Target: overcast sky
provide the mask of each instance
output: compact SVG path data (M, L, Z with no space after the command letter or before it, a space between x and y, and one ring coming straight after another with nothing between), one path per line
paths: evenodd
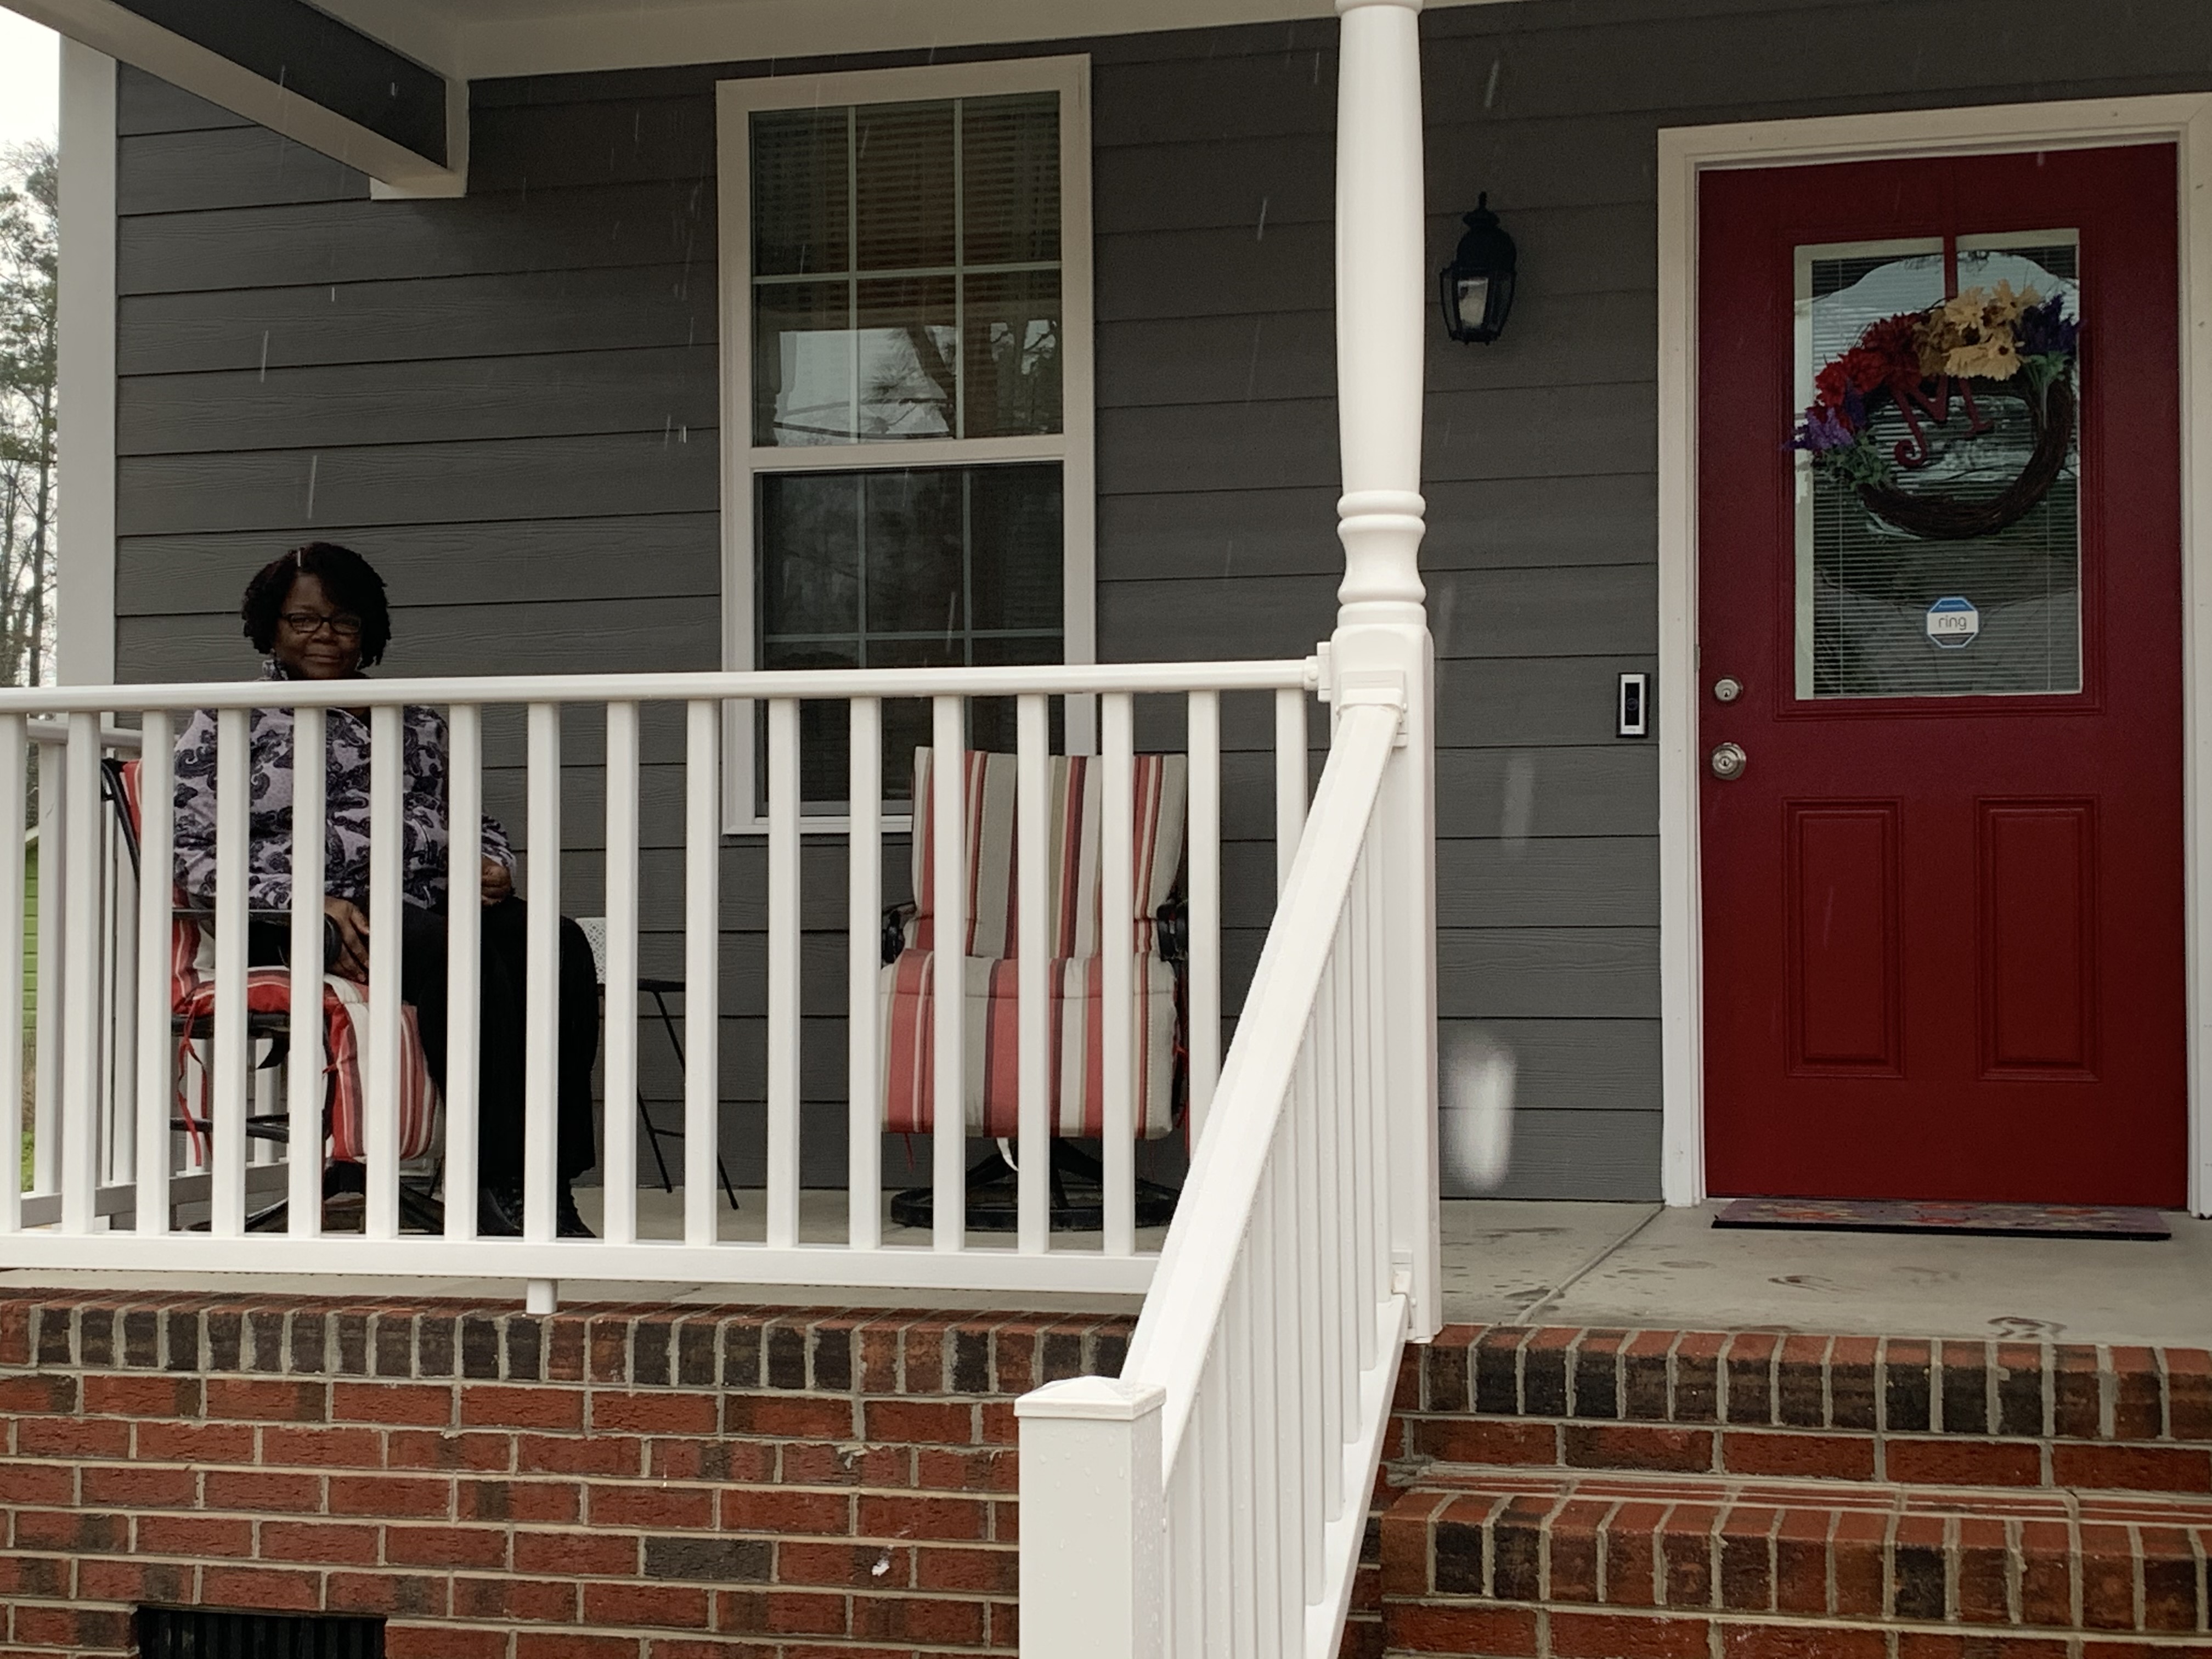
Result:
M54 141L58 131L58 43L53 32L0 7L0 146L10 146L36 138Z

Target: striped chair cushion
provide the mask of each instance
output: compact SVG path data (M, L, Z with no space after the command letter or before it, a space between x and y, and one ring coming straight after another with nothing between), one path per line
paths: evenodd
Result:
M1095 957L1100 943L1102 764L1095 757L1052 757L1048 787L1048 954L1055 960ZM1011 754L969 751L964 756L967 894L964 954L987 959L1018 955L1017 757ZM1188 781L1186 756L1149 754L1134 757L1132 769L1133 861L1133 944L1140 952L1156 949L1154 917L1172 893L1182 856ZM921 950L935 948L933 751L921 747L915 755L912 879L916 907L908 927L907 945Z
M1048 782L1048 1116L1055 1135L1098 1137L1103 1128L1102 939L1114 937L1102 924L1102 768L1096 757L1053 757ZM1011 1137L1018 1132L1018 882L1017 816L1018 763L1015 755L969 751L964 757L967 893L963 935L966 1009L964 1115L969 1133ZM1182 755L1140 755L1133 760L1133 903L1127 938L1133 954L1135 1130L1140 1136L1161 1138L1174 1129L1174 1080L1180 1042L1175 970L1158 952L1156 915L1172 893L1182 854L1188 762ZM905 927L905 949L882 973L879 1002L884 1023L885 1127L898 1132L925 1132L933 1126L935 909L933 750L915 753L913 885L917 902Z
M366 1157L365 1108L362 1062L368 1042L368 1003L365 987L335 975L325 975L322 986L329 1156L335 1162L361 1163ZM214 946L210 931L192 915L179 915L173 925L170 979L172 1009L187 1035L179 1038L179 1073L189 1048L191 1023L212 1016L214 1006ZM412 1006L403 1005L400 1030L399 1080L400 1158L403 1162L426 1156L434 1145L438 1103ZM246 1006L251 1013L289 1013L291 991L289 969L281 967L254 967L246 973ZM136 833L143 821L138 761L121 767L125 805ZM179 1109L195 1128L209 1118L204 1072L202 1097L197 1102L179 1091Z
M1056 960L1048 966L1046 1101L1050 1133L1068 1137L1098 1137L1103 1133L1103 963L1095 957ZM1018 962L1012 958L965 958L965 1120L969 1135L1012 1138L1018 1133ZM927 1133L934 1125L934 952L908 949L882 970L883 1051L886 1058L885 1127L895 1132ZM1146 951L1134 963L1135 1131L1141 1138L1164 1138L1174 1128L1174 1072L1179 1044L1173 968L1157 955Z

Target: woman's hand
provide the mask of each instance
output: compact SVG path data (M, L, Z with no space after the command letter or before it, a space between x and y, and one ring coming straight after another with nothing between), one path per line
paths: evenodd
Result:
M327 966L328 969L356 982L367 983L368 969L368 920L362 909L349 900L336 896L326 896L324 906L326 916L334 927L337 944L336 953Z
M505 865L492 858L487 857L482 860L482 902L487 908L496 905L512 896L514 891L512 873Z

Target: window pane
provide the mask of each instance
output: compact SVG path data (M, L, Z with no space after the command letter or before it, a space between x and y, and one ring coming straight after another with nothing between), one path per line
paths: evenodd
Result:
M986 751L1015 752L1018 745L1018 702L1012 697L976 698L970 702L969 742L972 748ZM1056 633L1051 635L1024 635L977 638L973 661L978 665L1036 665L1058 663L1063 657L1062 641ZM1055 753L1065 750L1065 698L1053 698L1048 705L1048 743Z
M860 478L850 474L766 476L761 480L758 541L762 549L759 611L764 648L761 660L768 666L816 665L771 659L789 637L842 636L854 643L840 647L852 662L860 631Z
M860 414L856 436L864 439L953 436L957 381L957 331L955 321L955 279L948 276L866 280L857 283Z
M2044 386L2025 366L2006 379L1930 380L1910 408L1886 392L1866 399L1865 430L1875 455L1898 460L1873 487L1799 460L1796 690L1800 698L2068 694L2081 688L2078 438L2069 444L2055 479L2034 503L1991 530L1960 535L1920 520L1933 512L1948 520L2004 496L2029 468L2043 437ZM2075 246L2069 233L2021 237L1960 237L1954 278L1947 285L1942 244L1802 247L1798 252L1801 405L1813 400L1815 374L1856 347L1871 323L1923 311L1953 295L2003 284L2079 316ZM2070 378L2053 395L2071 396Z
M1053 433L1062 429L1060 280L1058 270L968 274L964 284L966 437Z
M757 275L844 271L848 269L850 208L848 177L849 109L757 112L751 117L754 270Z
M842 280L827 283L787 283L757 285L754 349L755 414L754 442L768 446L798 446L851 441L853 436L854 340L850 326L850 285Z
M952 471L887 472L867 475L867 628L871 635L937 633L957 642L965 623L964 586L963 475ZM885 665L879 646L871 655L872 665Z
M969 513L975 623L977 630L1045 630L1056 635L1063 625L1062 536L1063 517L1061 470L1056 464L981 468L971 473Z
M856 114L859 269L876 270L951 267L955 259L953 128L954 104L948 102L861 106Z
M1060 257L1057 97L1052 93L966 100L963 106L963 260L968 265L1057 261Z
M1055 662L1062 659L1062 474L1055 463L994 467L889 468L855 472L764 475L758 480L759 660L765 667L868 667ZM848 737L840 715L802 714L803 769L811 810L842 810ZM906 799L914 747L929 742L930 713L926 702L888 702L884 711L886 800ZM1012 708L976 705L971 741L996 749L1013 743Z

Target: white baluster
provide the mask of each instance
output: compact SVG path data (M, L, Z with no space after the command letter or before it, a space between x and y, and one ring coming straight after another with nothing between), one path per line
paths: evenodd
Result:
M768 855L767 1212L766 1242L773 1248L791 1248L799 1240L801 975L799 820L799 703L792 698L770 699L768 708Z
M1390 1242L1390 1123L1384 1106L1389 1096L1378 1079L1389 1060L1376 1037L1381 1012L1375 993L1377 945L1372 918L1379 884L1372 856L1364 852L1356 871L1346 923L1353 949L1347 981L1356 1096L1356 1121L1364 1182L1368 1188L1370 1279L1366 1289L1366 1307L1361 1321L1363 1364L1373 1365L1377 1360L1375 1310L1389 1293L1393 1270Z
M106 924L102 928L100 1024L108 1058L101 1079L103 1152L100 1178L104 1184L132 1185L135 1178L136 1020L137 884L130 870L125 839L117 811L103 808L99 816L102 826L101 889Z
M1308 804L1307 702L1304 690L1279 690L1275 693L1275 835L1278 892L1286 884L1303 830Z
M1274 1430L1273 1463L1276 1477L1277 1555L1281 1587L1283 1651L1295 1651L1302 1637L1308 1593L1305 1565L1305 1536L1310 1517L1306 1504L1299 1376L1303 1342L1298 1293L1304 1228L1297 1206L1297 1174L1292 1148L1294 1108L1286 1101L1267 1180L1271 1246L1268 1299L1273 1310L1274 1340L1266 1376L1260 1380Z
M933 1079L933 1245L942 1252L963 1249L965 1214L965 951L967 932L965 823L966 793L963 701L958 697L941 696L933 699L933 843L934 1049Z
M639 756L640 708L635 702L614 702L606 706L606 794L604 1116L602 1237L611 1243L631 1243L636 1237L637 1069L638 1053Z
M853 698L849 715L849 760L848 1076L848 1244L854 1250L875 1250L881 1241L882 1061L879 997L882 915L882 765L881 702L878 698Z
M1237 1486L1231 1440L1232 1383L1225 1317L1216 1325L1184 1445L1184 1455L1197 1457L1202 1492L1202 1556L1206 1570L1204 1619L1194 1651L1210 1659L1231 1653L1235 1578L1237 1568L1237 1520L1244 1501Z
M1322 1261L1321 1236L1315 1225L1297 1227L1296 1282L1293 1297L1299 1337L1293 1379L1298 1402L1296 1426L1298 1446L1300 1510L1304 1558L1303 1577L1309 1601L1318 1594L1323 1580L1328 1458L1322 1397L1326 1367L1322 1355ZM1289 1145L1294 1170L1293 1213L1308 1218L1320 1214L1322 1183L1319 1162L1320 1137L1310 1033L1301 1034L1301 1054L1290 1085L1285 1109L1291 1121Z
M445 1089L445 1235L464 1241L477 1237L481 1150L480 1146L482 881L482 711L473 704L455 704L448 715L448 843L447 978L447 1033Z
M1278 1659L1271 1644L1263 1645L1259 1628L1260 1575L1255 1507L1259 1452L1250 1407L1255 1370L1251 1328L1252 1267L1249 1255L1242 1252L1224 1298L1219 1340L1228 1408L1217 1429L1229 1443L1231 1503L1230 1569L1223 1591L1230 1609L1230 1644L1224 1651L1237 1659Z
M211 1231L216 1237L237 1237L244 1231L245 1126L249 1054L246 1006L249 852L251 788L248 710L227 708L217 713L217 763L216 928L212 1046Z
M1314 1216L1320 1241L1321 1261L1319 1323L1313 1343L1322 1359L1320 1425L1324 1459L1322 1498L1324 1513L1333 1519L1342 1510L1341 1448L1347 1436L1348 1416L1341 1376L1340 1344L1348 1317L1352 1220L1348 1208L1349 1172L1346 1170L1341 1097L1337 1093L1334 1035L1325 1012L1328 971L1325 965L1304 1040L1315 1093L1320 1196Z
M717 1239L716 1161L719 1146L720 749L719 705L702 699L690 703L687 719L685 902L685 999L686 1060L684 1081L684 1241L691 1246L710 1245Z
M1360 1326L1372 1322L1374 1310L1367 1297L1369 1277L1367 1230L1372 1214L1366 1195L1369 1184L1359 1164L1363 1153L1354 1115L1351 1048L1345 1015L1345 950L1340 924L1317 994L1315 1019L1328 1035L1322 1053L1328 1067L1328 1116L1334 1144L1334 1166L1337 1172L1335 1202L1341 1219L1339 1236L1342 1254L1338 1323L1325 1336L1330 1352L1337 1358L1336 1380L1341 1390L1341 1438L1331 1442L1333 1462L1342 1470L1342 1447L1357 1437L1360 1419ZM1343 1489L1331 1515L1340 1516L1362 1495Z
M561 707L554 702L533 702L528 708L528 892L526 931L525 1201L524 1237L535 1242L555 1238L557 1167L558 1036L560 984L561 732Z
M288 1152L287 1230L296 1238L320 1233L325 1147L324 992L325 945L326 714L320 707L295 709L291 839L292 910L290 918L287 1075Z
M1169 1579L1164 1601L1168 1620L1167 1650L1178 1659L1199 1659L1202 1654L1209 1583L1206 1573L1204 1496L1200 1473L1202 1460L1193 1449L1179 1458L1168 1480L1169 1520L1165 1562Z
M36 948L34 1031L33 1142L33 1191L57 1193L61 1181L61 1129L60 1109L63 988L63 900L69 862L64 751L52 741L38 741L37 744L40 906Z
M1256 1637L1262 1654L1284 1654L1295 1650L1295 1638L1286 1642L1285 1588L1282 1582L1284 1552L1280 1540L1283 1469L1279 1459L1279 1426L1274 1407L1275 1371L1278 1354L1274 1211L1267 1178L1263 1172L1255 1192L1245 1247L1249 1362L1243 1382L1248 1431L1253 1446L1251 1506L1247 1523L1252 1529L1254 1575L1252 1604Z
M1052 761L1047 698L1032 695L1018 699L1017 860L1018 878L1018 1249L1026 1254L1042 1254L1050 1248L1049 1183L1053 1126L1048 1097L1051 1030L1048 870Z
M29 744L24 718L19 715L0 715L0 1079L9 1081L11 1103L17 1102L23 1070L24 952L22 947L27 927L25 837L21 832L27 812L26 793ZM20 1229L21 1209L21 1164L12 1155L4 1170L0 1170L0 1234L13 1233ZM11 1104L7 1121L16 1121L16 1107ZM11 1143L5 1151L11 1155L16 1151Z
M1133 887L1133 698L1115 692L1102 698L1101 819L1103 850L1099 954L1102 972L1103 1248L1108 1255L1127 1255L1134 1250L1134 1087L1133 927L1136 902Z
M404 860L403 815L404 792L404 714L398 705L380 704L371 708L368 1036L364 1121L367 1182L364 1232L368 1238L393 1238L398 1231L402 1001L401 988Z
M173 754L171 716L165 711L149 711L142 719L142 762L138 775L140 809L140 885L136 1015L139 1024L137 1091L137 1227L141 1233L164 1233L169 1229L169 1180L173 1159L172 1123L177 1103L176 1043L171 1016L173 932Z
M1204 691L1189 695L1188 741L1189 777L1188 988L1188 1097L1193 1143L1201 1132L1218 1076L1221 1054L1220 930L1220 718L1218 693Z

